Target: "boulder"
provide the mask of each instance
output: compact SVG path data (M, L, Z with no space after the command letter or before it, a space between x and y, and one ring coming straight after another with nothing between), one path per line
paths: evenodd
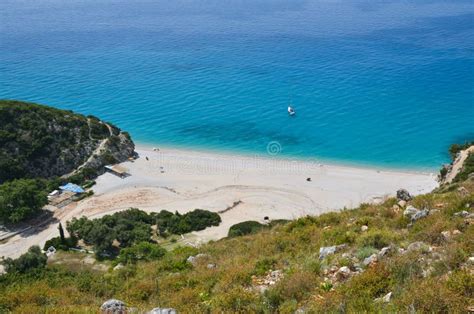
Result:
M157 307L148 312L147 314L177 314L177 310L173 308L161 308Z
M449 241L451 238L451 232L449 231L444 231L442 232L441 233L441 234L444 239L444 240Z
M396 192L397 196L398 201L399 200L403 200L407 202L411 200L412 198L412 197L409 192L405 189L400 189Z
M101 313L106 314L123 314L127 313L127 308L124 302L114 299L110 299L105 302L104 302L100 308Z
M415 221L421 218L428 216L429 212L429 211L425 209L421 210L418 209L410 205L409 204L403 213L405 217L407 217L411 219L411 221Z
M407 248L408 251L424 251L429 252L433 249L428 245L423 242L419 241L418 242L414 242L410 244Z
M125 267L124 266L122 263L120 263L116 265L113 269L115 271L119 270Z
M421 218L425 217L429 215L429 211L425 209L424 209L422 210L421 210L416 213L411 217L412 221L415 221Z
M344 266L340 268L339 268L335 274L336 278L340 281L344 280L350 277L351 275L351 271L348 266Z
M187 258L187 262L188 262L194 265L197 261L199 259L208 256L205 254L199 253L201 254L198 254L194 256L190 256Z
M217 268L217 265L213 263L209 263L208 265L207 263L207 268L209 269L213 269Z
M346 247L345 243L341 245L325 247L321 247L319 251L319 257L320 259L324 259L326 256L331 255L342 249Z
M319 257L320 259L324 259L326 256L331 255L335 253L337 248L336 246L331 246L329 247L321 247L319 251Z
M407 201L403 200L399 200L397 204L400 208L403 208L407 205Z
M456 229L452 231L452 235L454 236L458 235L462 233L460 230Z
M377 262L378 259L377 254L372 254L372 255L364 259L363 264L366 266L368 266L372 264Z
M410 218L420 210L418 209L413 206L410 205L404 210L403 215Z
M469 214L469 212L464 210L456 213L454 213L454 216L467 217Z
M385 256L390 252L391 248L389 247L385 247L381 249L378 253L378 257L383 257Z
M391 299L392 293L393 292L390 292L388 293L382 297L375 299L375 302L378 302L389 303Z

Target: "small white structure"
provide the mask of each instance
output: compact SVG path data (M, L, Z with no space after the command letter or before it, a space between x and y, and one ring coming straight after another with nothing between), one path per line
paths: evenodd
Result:
M105 168L110 172L120 177L120 178L124 178L129 175L128 173L128 169L122 166L117 164L118 165L106 165Z
M56 252L56 250L54 246L50 246L46 252L46 256L50 257L51 256L55 254Z
M60 191L59 190L56 190L52 191L52 192L48 194L48 199L54 198L55 197L59 195L60 193Z

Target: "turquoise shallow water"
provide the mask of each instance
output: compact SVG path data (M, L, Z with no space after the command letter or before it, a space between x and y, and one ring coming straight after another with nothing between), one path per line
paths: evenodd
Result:
M432 170L448 160L447 148L450 144L474 138L474 3L470 1L310 1L246 1L113 1L5 0L0 3L0 98L19 99L43 103L101 117L129 131L137 142L144 143L265 154L269 142L277 142L278 156L310 158L336 162L425 170ZM290 118L285 111L290 98L297 112L296 117Z

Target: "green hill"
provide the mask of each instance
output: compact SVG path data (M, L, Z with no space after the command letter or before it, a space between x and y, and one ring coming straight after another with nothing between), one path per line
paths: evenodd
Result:
M118 161L122 161L133 155L134 146L128 134L108 123L103 122L92 116L87 117L67 111L36 104L10 100L0 100L0 183L19 178L49 178L64 175L73 172L81 165L98 171L103 164ZM104 149L97 152L101 145ZM96 157L92 158L94 153L98 153Z

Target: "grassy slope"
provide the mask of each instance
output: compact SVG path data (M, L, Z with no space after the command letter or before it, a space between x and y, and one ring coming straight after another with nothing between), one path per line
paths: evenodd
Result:
M158 306L173 307L184 313L205 311L224 312L292 312L300 307L311 312L334 312L344 309L350 312L392 310L406 311L410 309L425 311L464 312L474 296L473 266L466 263L474 250L474 235L473 220L453 215L462 210L472 211L474 204L474 181L465 182L446 187L441 191L417 197L410 203L419 208L437 209L428 216L415 222L408 228L409 221L403 215L403 210L394 209L395 199L390 199L380 205L364 205L357 209L304 218L249 236L226 239L205 245L200 248L177 248L160 261L143 263L117 271L99 272L84 264L81 268L57 264L33 275L17 277L5 275L0 281L0 308L21 312L62 311L95 312L102 302L112 297L124 300L129 305L145 310ZM389 244L396 248L389 255L348 280L336 283L332 289L323 283L331 266L354 266L353 256L362 258L375 250L369 246L380 248ZM261 294L251 288L257 278L263 278L270 269L283 271L283 279ZM318 256L320 246L348 243L347 248L321 261ZM399 253L397 248L404 248L416 241L422 241L431 246L432 252L425 250ZM186 258L199 252L209 255L193 266L185 262ZM388 303L378 303L373 300L393 291L392 300ZM440 232L458 230L460 234L452 237L449 241L444 240ZM217 268L208 270L207 263L217 263ZM361 231L361 225L368 225L368 232ZM459 186L463 186L468 191L458 192Z

